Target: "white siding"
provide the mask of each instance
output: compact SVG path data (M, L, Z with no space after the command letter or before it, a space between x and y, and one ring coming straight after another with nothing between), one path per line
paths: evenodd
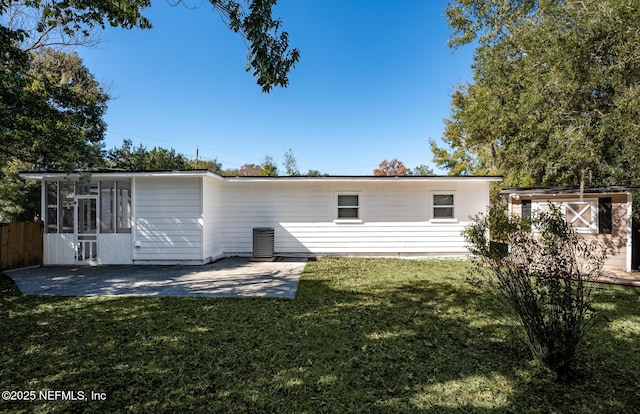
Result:
M132 234L128 233L102 233L97 235L98 263L101 264L132 264L133 257L132 256L133 249L132 242Z
M203 248L205 260L215 260L223 256L222 245L222 210L221 189L222 185L220 181L205 176L203 183L203 216L204 220L203 235Z
M43 265L69 265L75 263L75 235L72 233L45 233L43 236Z
M468 182L391 181L377 182L280 182L276 181L250 182L224 182L222 207L223 223L223 248L226 255L247 255L252 253L252 227L275 227L275 254L396 255L420 255L453 256L465 255L467 251L461 232L470 220L470 216L485 211L489 199L488 183L480 181ZM455 220L432 221L432 191L447 191L455 195ZM353 193L359 195L359 218L361 223L337 223L337 193Z
M203 248L202 185L202 177L165 177L138 177L134 179L134 250L133 257L135 263L167 263L180 262L203 263Z

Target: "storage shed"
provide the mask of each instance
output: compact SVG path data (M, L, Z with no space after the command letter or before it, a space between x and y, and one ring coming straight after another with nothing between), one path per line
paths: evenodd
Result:
M549 204L553 203L558 206L579 235L587 239L596 240L607 252L608 256L604 267L615 269L622 269L628 272L632 270L633 257L632 228L632 192L635 188L620 186L610 186L608 187L587 187L582 190L578 187L526 188L504 188L500 194L507 197L509 212L521 216L530 216L539 211L547 210Z

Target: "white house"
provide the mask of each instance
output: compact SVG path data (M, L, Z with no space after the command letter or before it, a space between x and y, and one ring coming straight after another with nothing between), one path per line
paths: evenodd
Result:
M45 223L44 246L44 265L87 263L96 264L202 264L227 256L253 256L253 228L274 228L274 253L283 256L354 255L379 256L465 256L468 252L461 232L475 214L486 211L489 201L489 183L501 177L444 176L414 177L337 176L331 177L224 177L205 170L183 171L62 173L24 173L22 177L42 181L42 216Z

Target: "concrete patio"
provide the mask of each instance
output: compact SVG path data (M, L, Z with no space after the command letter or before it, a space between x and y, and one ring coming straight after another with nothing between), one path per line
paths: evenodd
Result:
M272 262L252 262L244 258L227 258L210 264L198 266L64 266L34 267L3 272L13 280L24 294L39 295L84 296L116 296L120 295L141 296L160 296L257 297L295 298L299 277L305 266L307 259L285 259Z

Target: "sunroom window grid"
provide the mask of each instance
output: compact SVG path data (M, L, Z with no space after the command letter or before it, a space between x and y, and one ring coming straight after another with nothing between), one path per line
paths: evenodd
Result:
M75 186L74 182L59 182L59 197L60 207L59 232L64 233L74 233L74 200Z
M117 233L131 233L131 185L130 181L116 181L116 188L117 218L116 216Z
M100 233L112 233L115 231L114 226L114 213L116 204L115 195L115 183L112 181L100 181Z
M58 181L52 182L46 182L46 225L46 229L47 233L58 233Z

